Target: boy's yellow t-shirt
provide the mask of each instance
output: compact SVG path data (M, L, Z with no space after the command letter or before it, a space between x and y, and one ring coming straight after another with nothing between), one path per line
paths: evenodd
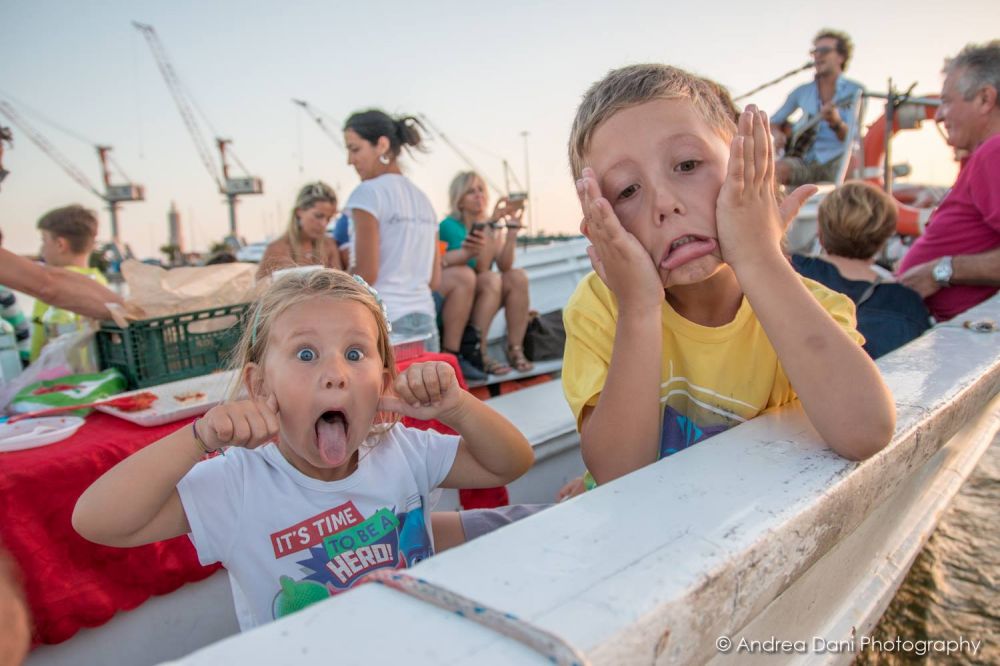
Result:
M42 323L44 314L53 306L36 299L32 313L32 321L31 342L30 361L34 362L40 354L41 350L48 341L45 329ZM89 267L85 268L74 266L65 266L66 270L86 275L106 286L108 282L102 272L98 269Z
M705 327L684 319L665 301L662 309L663 345L660 397L662 407L661 424L660 459L759 415L762 411L791 402L796 396L775 351L745 296L734 320L720 327ZM580 428L584 406L595 406L606 381L613 345L617 316L617 300L596 273L591 273L581 281L563 313L567 337L562 372L563 390ZM854 303L847 297L807 278L800 277L803 283L826 310L860 345L865 341L856 328Z

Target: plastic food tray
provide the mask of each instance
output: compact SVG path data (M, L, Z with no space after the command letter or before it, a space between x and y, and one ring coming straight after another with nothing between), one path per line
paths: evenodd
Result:
M22 420L14 424L0 423L0 453L28 449L55 443L67 438L74 434L84 423L83 417L42 417Z
M95 409L142 426L157 426L202 414L226 399L232 381L235 375L235 371L225 371L191 378L119 394L123 396L146 392L154 393L158 398L148 409L137 411L124 411L108 406L99 406ZM179 397L193 394L204 394L182 400Z

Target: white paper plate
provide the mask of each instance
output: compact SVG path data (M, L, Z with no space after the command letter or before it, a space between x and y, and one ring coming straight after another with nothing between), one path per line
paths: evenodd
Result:
M154 393L158 399L147 409L139 411L124 411L108 406L99 406L95 409L145 427L156 426L199 415L204 413L225 399L234 371L226 371L187 379L120 394L113 397L126 396L146 392ZM202 394L182 400L181 397Z
M12 424L4 423L0 424L0 452L7 452L35 448L58 442L71 436L85 423L83 417L42 417L22 420Z

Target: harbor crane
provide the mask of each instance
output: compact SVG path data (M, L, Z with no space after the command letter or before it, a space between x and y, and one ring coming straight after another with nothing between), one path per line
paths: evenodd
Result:
M215 142L220 158L221 167L217 168L213 160L211 152L194 112L197 107L190 93L185 90L153 26L133 21L133 25L145 38L185 125L194 143L200 158L221 193L225 195L229 208L230 237L240 246L236 214L236 206L239 195L263 194L263 184L261 178L247 175L231 177L228 159L230 155L246 175L247 170L228 146L232 143L231 139L216 137ZM205 119L206 124L211 128L211 124Z
M104 145L95 145L101 166L102 180L104 187L103 193L91 183L90 179L40 132L24 118L10 102L5 99L0 99L0 111L51 159L76 182L106 203L110 214L112 242L119 254L120 241L118 221L118 210L120 203L145 200L144 186L128 182L121 184L112 184L109 166L111 147Z
M325 120L330 118L328 115L317 109L304 100L294 99L290 100L303 109L314 121L327 136L342 150L346 152L346 148L342 140L335 131L330 129Z
M524 188L505 157L489 153L501 161L504 177L504 185L502 189L488 177L485 171L481 169L461 150L454 143L446 134L441 130L423 113L419 113L418 115L423 124L428 128L449 147L452 151L485 181L487 185L501 196L507 196L515 200L521 200L528 199L530 187ZM527 146L528 131L522 131L521 135L524 141L525 177L529 180L529 170ZM529 234L533 229L531 223L531 208L526 208ZM511 185L512 181L519 191L512 191Z

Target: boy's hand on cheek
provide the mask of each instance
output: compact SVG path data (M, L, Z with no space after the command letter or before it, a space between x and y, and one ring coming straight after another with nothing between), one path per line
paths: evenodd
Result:
M798 187L792 192L785 197L779 205L779 212L781 219L783 229L787 230L798 214L799 211L806 202L819 191L819 187L814 184L806 184Z
M743 266L781 253L780 244L783 224L774 192L774 164L766 115L750 104L740 117L737 135L733 138L727 175L717 202L717 225L722 258L738 272Z
M448 363L436 361L424 363L417 363L410 366L397 377L393 385L393 394L383 395L379 402L379 409L422 420L445 419L460 406L463 391L459 385L454 370Z
M636 237L624 229L607 200L602 197L594 172L590 167L586 167L576 185L584 217L581 223L581 231L592 244L587 250L594 270L615 295L618 300L620 311L633 310L660 309L664 298L662 283L656 267L648 253Z

